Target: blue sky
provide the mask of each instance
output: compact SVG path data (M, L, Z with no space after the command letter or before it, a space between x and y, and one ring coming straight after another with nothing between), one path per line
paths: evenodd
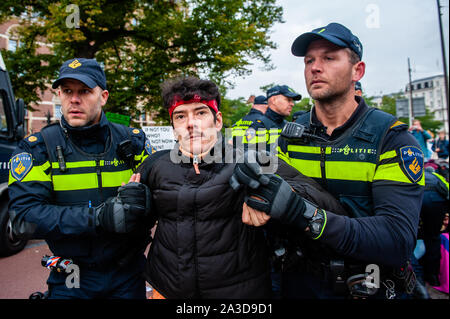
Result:
M278 44L278 48L270 51L275 69L271 71L263 71L261 62L254 61L252 75L242 78L231 78L236 85L226 93L228 98L247 97L252 94L259 95L264 93L259 88L270 83L285 84L290 86L306 97L308 96L304 82L303 69L303 58L293 56L290 51L291 45L297 36L318 27L324 26L331 22L338 22L344 24L358 36L364 47L363 60L366 64L366 73L361 82L365 93L370 96L394 93L404 88L408 81L407 57L411 58L412 80L443 73L436 0L349 0L278 0L277 4L282 6L284 10L283 19L285 23L276 25L272 28L271 39ZM444 14L442 18L446 45L447 67L449 66L448 58L449 54L448 38L449 22L449 0L441 0L442 11Z

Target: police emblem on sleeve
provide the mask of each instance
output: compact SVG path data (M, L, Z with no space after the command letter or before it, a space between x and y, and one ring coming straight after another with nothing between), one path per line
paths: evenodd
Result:
M401 165L404 171L410 180L415 183L415 182L419 181L423 174L424 156L422 150L414 146L405 146L400 149Z
M254 128L250 128L248 129L247 129L245 134L246 136L247 141L251 141L256 135L256 130Z
M145 146L145 148L148 154L152 154L156 152L156 150L151 144L149 139L146 139Z
M16 180L21 181L28 173L31 169L33 165L32 157L31 154L25 152L23 153L18 154L11 158L11 166L10 170L11 174Z

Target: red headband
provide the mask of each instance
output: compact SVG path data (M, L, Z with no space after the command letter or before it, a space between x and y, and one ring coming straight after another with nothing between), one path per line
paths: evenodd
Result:
M175 98L174 102L171 106L168 111L169 111L170 117L172 117L172 114L175 108L181 105L186 104L197 103L201 103L206 105L211 108L217 113L218 111L218 105L216 100L202 100L200 96L196 94L195 94L193 98L189 100L183 100Z

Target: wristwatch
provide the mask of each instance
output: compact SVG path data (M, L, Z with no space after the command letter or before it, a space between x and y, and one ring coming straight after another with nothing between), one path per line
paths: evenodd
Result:
M317 208L315 214L311 219L309 223L310 232L312 239L316 240L320 238L322 234L326 224L327 220L326 211L323 209Z
M325 209L318 208L309 203L310 202L305 201L306 205L306 209L303 215L306 220L307 218L308 224L308 228L309 228L308 232L312 239L316 240L320 238L322 234L326 224L327 218Z

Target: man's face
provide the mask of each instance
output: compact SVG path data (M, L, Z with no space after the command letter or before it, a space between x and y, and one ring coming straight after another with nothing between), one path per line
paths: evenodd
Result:
M175 108L172 115L172 120L175 136L183 150L195 155L209 151L213 147L217 140L217 133L222 129L222 116L219 111L216 115L216 120L214 123L214 116L209 107L201 103L192 103L190 104L184 104Z
M100 119L102 107L105 105L109 94L107 90L103 90L98 86L92 89L87 86L83 83L74 79L67 79L62 82L58 93L61 101L61 111L66 121L73 127L87 126L98 123Z
M294 101L293 98L290 98L280 94L276 95L269 98L269 107L274 111L279 114L283 116L289 116L291 112L294 105Z
M304 72L307 89L309 94L314 100L321 101L329 101L341 96L348 94L350 90L354 90L352 83L357 81L363 76L365 67L363 62L359 62L355 64L351 64L348 49L342 48L324 39L320 39L312 42L309 46L304 60L305 66Z

